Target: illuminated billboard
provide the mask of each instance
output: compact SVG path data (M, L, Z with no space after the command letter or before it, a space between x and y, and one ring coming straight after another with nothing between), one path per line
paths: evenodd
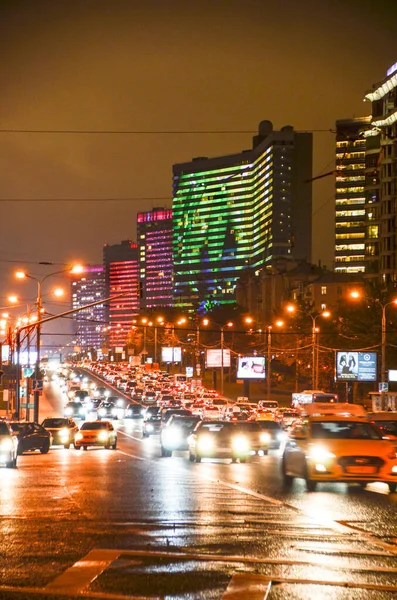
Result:
M206 368L213 368L222 367L222 351L219 349L208 349L206 352ZM223 349L223 367L230 367L231 361L230 349Z
M377 354L372 352L342 351L338 351L336 354L336 380L341 381L367 381L369 382L377 380Z
M161 350L161 358L162 362L181 362L181 355L182 357L181 347L162 347Z
M261 356L244 356L244 357L238 357L237 379L265 379L266 374L265 369L265 357Z

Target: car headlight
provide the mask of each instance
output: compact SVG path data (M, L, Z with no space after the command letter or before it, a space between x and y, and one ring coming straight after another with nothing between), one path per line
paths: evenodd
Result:
M271 437L269 433L267 432L260 434L260 441L263 443L267 444L271 442Z
M154 429L153 425L152 424L148 424L146 425L146 429L148 432L152 432Z
M285 441L287 439L288 435L284 432L279 432L277 435L277 439L280 441Z
M85 414L85 410L82 406L80 409L79 407L79 414L81 415Z
M13 450L12 449L13 447L13 443L11 439L5 439L0 442L0 450L5 451Z
M123 405L123 401L122 399L118 399L117 401L117 405L118 407L122 407Z
M68 415L72 415L73 413L73 409L71 407L67 407L65 410L65 414Z
M69 435L69 430L66 428L62 428L59 432L59 437L62 439L68 439Z
M210 435L204 435L199 437L197 444L199 450L202 451L209 451L213 449L214 445L214 440L212 436Z
M98 410L99 415L101 416L105 416L106 414L106 409L102 408Z
M117 415L118 411L117 408L112 408L111 413L113 415Z
M83 439L83 434L80 432L78 432L75 436L75 440L78 441Z
M108 432L104 431L100 431L98 435L98 440L101 441L107 441L109 436Z
M330 452L325 448L321 446L314 446L310 449L309 456L312 460L320 463L327 460L334 458L335 458L336 455L334 453Z
M132 415L132 411L128 409L127 411L126 409L126 416L131 416Z
M241 435L240 435L233 438L232 443L233 450L237 452L247 452L249 449L249 444L247 438Z

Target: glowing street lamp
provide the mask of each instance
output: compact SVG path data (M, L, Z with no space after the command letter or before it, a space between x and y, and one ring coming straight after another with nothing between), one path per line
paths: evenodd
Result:
M318 386L318 358L317 335L319 330L316 326L316 322L319 317L329 318L331 316L331 312L327 310L324 310L317 315L313 315L306 311L299 309L293 304L286 305L286 311L291 314L298 312L306 315L311 318L312 322L312 389L316 390Z
M374 299L364 295L358 290L352 290L349 295L353 299L364 299L368 300L372 302L378 303L381 308L382 315L381 320L381 382L386 381L386 336L387 332L386 309L387 307L392 305L397 306L397 298L394 298L391 302L383 303L377 298Z

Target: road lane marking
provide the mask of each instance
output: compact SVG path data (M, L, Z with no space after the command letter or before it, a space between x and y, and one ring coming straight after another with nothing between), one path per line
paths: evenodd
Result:
M120 554L120 551L115 550L95 549L87 554L83 559L75 563L73 566L57 577L44 588L47 590L63 591L65 593L76 594L85 588L114 562Z
M271 578L259 575L235 574L231 579L226 590L222 596L222 600L248 600L266 600L269 596L272 585Z
M117 452L120 454L136 459L136 460L145 461L146 459L137 455L131 454L118 449Z
M247 595L243 595L244 591L243 582L245 582L247 586L253 583L259 585L259 580L262 580L263 585L270 584L269 591L273 586L285 584L308 585L320 585L356 589L361 589L388 592L397 592L397 586L393 585L361 582L341 581L320 581L309 579L305 579L282 577L273 577L262 575L235 574L232 578L226 591L222 597L222 600L246 600ZM267 600L269 593L265 596L257 597L261 600ZM234 595L232 590L235 589L236 593ZM251 600L251 594L248 598ZM256 599L257 595L252 597Z
M139 438L135 437L132 435L125 432L120 429L118 429L118 434L124 435L125 436L140 443L144 442L143 441L142 438Z

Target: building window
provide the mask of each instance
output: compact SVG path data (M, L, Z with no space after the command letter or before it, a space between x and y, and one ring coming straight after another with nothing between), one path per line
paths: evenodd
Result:
M321 286L321 295L326 295L327 291L327 287L325 286Z
M327 304L323 303L321 305L321 310L324 310L322 311L326 310L326 305Z

